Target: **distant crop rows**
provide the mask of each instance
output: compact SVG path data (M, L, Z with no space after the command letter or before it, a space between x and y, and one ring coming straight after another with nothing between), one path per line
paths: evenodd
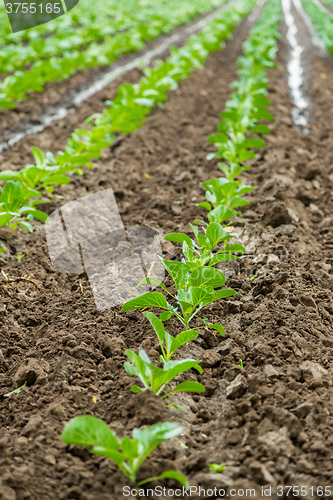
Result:
M153 107L167 100L167 91L176 89L179 82L189 77L193 70L201 68L212 51L221 49L225 40L231 37L233 31L243 18L249 14L258 0L241 0L233 6L221 13L197 34L190 36L183 47L171 49L171 55L164 61L160 61L152 68L144 68L145 76L135 85L123 85L118 89L116 98L106 103L108 106L103 113L95 114L87 119L87 128L76 130L68 140L64 151L59 152L56 156L50 152L44 153L37 148L31 148L35 162L26 166L18 171L4 171L0 173L0 181L7 181L1 190L0 205L0 225L14 229L19 225L31 232L33 229L30 222L33 218L44 221L48 216L37 209L38 205L45 202L52 194L55 187L70 183L72 174L84 174L83 166L92 168L90 161L101 156L101 150L112 144L117 133L128 134L142 126Z
M317 5L311 0L301 0L304 9L311 19L313 25L317 34L323 41L327 49L333 57L333 21L332 16L329 15L326 10L324 10ZM324 0L328 5L333 6L333 0Z
M1 37L0 54L0 74L4 75L0 85L0 110L6 108L14 108L17 102L26 99L30 92L42 92L48 82L65 80L77 72L94 67L105 66L116 60L119 56L144 48L145 44L163 34L169 33L176 27L189 22L199 14L224 4L229 0L210 0L202 1L182 0L181 4L176 0L161 0L153 2L152 0L126 0L118 5L115 1L97 3L81 0L78 6L64 16L36 28L10 35L5 34Z

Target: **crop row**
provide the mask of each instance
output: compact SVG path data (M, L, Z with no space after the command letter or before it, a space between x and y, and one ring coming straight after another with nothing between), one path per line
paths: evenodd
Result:
M51 22L40 25L33 28L15 33L12 33L4 7L0 7L0 19L1 23L0 28L0 47L10 44L15 44L22 47L22 42L26 42L30 43L38 39L55 37L64 38L69 35L69 32L77 30L80 27L94 26L98 28L99 24L106 17L113 26L124 30L133 26L133 22L142 21L148 18L149 14L156 4L153 0L126 0L120 3L115 0L110 0L93 4L88 0L80 0L78 4L64 16L58 17ZM206 11L221 5L220 0L213 0L207 4L202 0L199 0L195 2L200 12L204 11L206 4ZM160 11L164 13L168 8L169 3L168 0L158 0ZM183 6L179 5L179 11L182 11ZM183 8L188 9L186 2Z
M36 61L56 56L71 58L75 55L72 51L86 47L93 42L103 41L107 37L126 32L134 40L134 33L136 34L137 44L141 48L143 42L153 39L161 33L167 33L179 24L188 22L193 17L215 6L216 0L209 2L204 6L198 2L194 4L188 1L183 2L180 9L175 9L177 3L170 1L168 6L161 0L157 2L148 2L139 1L136 11L133 12L133 0L127 0L121 8L117 8L115 17L115 7L114 2L108 2L102 6L98 3L98 7L89 3L84 12L80 13L80 24L72 27L67 21L63 28L59 28L56 32L47 37L40 34L31 39L28 44L7 43L2 45L0 52L0 74L10 73L16 70L23 70ZM128 33L130 29L133 33ZM119 39L118 43L123 40Z
M333 57L333 20L331 16L325 11L317 5L311 0L301 0L304 9L311 19L313 25L317 34L323 41L327 49Z
M162 9L159 2L155 3L145 15L135 14L130 15L128 21L126 11L121 21L117 19L112 25L106 15L102 21L99 17L96 25L75 29L72 34L65 31L62 38L58 39L53 37L38 39L26 46L4 46L0 52L0 73L7 73L16 70L13 74L6 76L0 84L0 110L6 108L14 108L17 102L25 99L31 91L42 92L46 83L65 80L79 71L94 67L108 65L120 56L143 48L146 42L154 39L163 33L168 33L178 26L189 21L200 13L213 8L216 4L223 5L228 0L209 0L205 3L194 3L189 0L184 0L181 10L176 0L170 0L169 4ZM120 22L119 32L115 33L115 27ZM24 71L25 66L30 65L29 69Z
M69 184L72 173L83 174L82 166L92 167L90 160L101 156L101 150L113 143L117 133L127 134L141 127L153 107L167 100L167 91L176 89L179 81L186 79L194 69L201 68L211 51L220 49L224 40L230 37L234 28L254 7L256 0L241 0L239 3L220 14L198 34L190 36L183 47L172 49L171 54L165 61L160 61L152 68L144 68L145 75L136 85L123 85L118 89L116 97L102 113L93 115L87 119L87 124L95 123L89 128L76 130L67 142L65 149L56 156L49 152L45 155L37 148L32 148L35 164L30 164L18 171L4 171L0 173L0 181L7 181L1 190L0 203L0 227L6 225L13 230L19 225L32 232L30 221L35 218L45 222L47 215L35 208L54 192L54 186Z
M281 13L280 0L269 0L243 47L244 55L238 59L240 79L232 85L236 90L227 103L217 133L207 139L218 149L208 157L222 159L219 165L224 175L202 184L206 191L207 202L198 204L208 210L208 222L195 220L191 227L195 238L183 233L173 233L166 236L165 240L182 243L182 262L162 260L166 271L173 283L172 293L160 282L148 276L139 284L148 283L161 287L167 296L157 292L145 293L123 305L122 311L151 308L164 310L159 316L146 310L142 313L148 320L156 333L161 349L158 365L154 364L143 349L138 354L126 349L125 354L129 360L123 365L129 375L137 377L141 385L132 385L132 392L137 393L149 390L164 398L176 392L204 392L204 387L196 381L179 382L171 391L167 386L176 377L192 369L202 373L201 361L190 358L173 360L174 355L180 347L198 337L200 328L212 328L224 335L224 328L218 324L209 324L208 320L198 316L201 309L215 301L235 294L235 290L221 289L226 280L222 272L214 266L220 262L238 258L245 250L241 245L230 243L231 239L237 235L232 232L232 219L236 214L235 210L249 203L241 196L252 189L237 178L242 172L250 167L242 164L248 159L256 158L252 149L266 145L262 139L248 137L249 135L270 133L267 125L260 124L261 120L269 121L273 118L266 108L270 103L267 97L267 70L274 66ZM89 415L74 417L65 427L61 438L68 444L90 446L92 453L108 457L116 463L125 476L135 483L137 472L144 459L162 442L182 433L182 428L176 424L166 422L156 424L143 430L134 429L133 439L125 438L120 440L104 421ZM159 476L146 479L137 485L161 478L174 478L187 487L187 478L174 471L167 471ZM178 320L181 331L175 338L167 332L164 325L172 316ZM196 322L195 329L189 329L192 322ZM218 471L218 464L213 464Z

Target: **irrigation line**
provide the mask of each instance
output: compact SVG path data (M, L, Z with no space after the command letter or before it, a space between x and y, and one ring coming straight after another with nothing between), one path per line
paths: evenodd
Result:
M310 132L307 128L309 115L309 101L305 96L303 91L304 77L304 72L302 62L302 55L306 49L300 44L299 37L299 33L295 17L292 12L292 0L282 0L282 6L287 27L287 39L291 49L287 66L288 72L288 83L294 105L292 112L292 116L294 123L300 127L304 133Z

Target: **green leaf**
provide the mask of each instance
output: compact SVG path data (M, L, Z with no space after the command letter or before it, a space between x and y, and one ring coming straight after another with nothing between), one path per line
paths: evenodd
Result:
M219 157L220 153L218 152L214 153L209 153L206 157L207 160L209 161L217 157Z
M139 444L137 440L128 438L129 437L125 437L121 440L120 445L121 449L127 459L133 460L134 458L138 456L138 444Z
M222 272L218 269L207 266L203 266L194 270L190 275L188 283L189 287L194 287L209 286L215 288L222 287L225 283L226 279Z
M39 168L43 168L44 166L45 159L43 153L40 149L36 147L32 147L32 153L36 163L36 166Z
M142 309L145 307L157 307L168 310L167 302L165 298L161 293L157 292L147 292L125 303L122 307L122 312L134 309Z
M202 361L195 360L191 358L186 358L188 359L181 360L169 361L165 363L163 369L167 374L167 382L169 382L178 375L187 371L192 368L196 369L200 373L204 372L203 371L199 364Z
M0 172L0 181L10 181L8 180L18 181L20 178L20 171L5 170L5 171Z
M191 297L188 291L181 289L178 292L177 296L177 300L181 307L183 312L186 311L191 311L192 309L191 301Z
M142 313L148 320L152 326L156 333L159 340L160 344L162 344L164 340L166 332L165 331L164 326L162 322L157 316L150 312L146 311Z
M214 289L211 287L207 287L207 288L202 286L198 287L194 287L192 285L189 289L189 293L191 300L191 301L193 308L200 304L202 306L209 304L213 301L215 296L214 293Z
M230 202L229 206L232 208L244 206L250 205L250 201L249 203L245 198L238 196L239 197L235 196Z
M134 393L139 393L144 392L144 389L141 388L136 385L134 385L131 387L131 391Z
M183 345L197 338L199 334L199 332L195 330L187 330L182 332L176 337L182 346Z
M112 460L119 466L126 460L125 456L120 452L112 449L100 447L95 447L90 450L90 453L103 456Z
M256 118L260 120L273 121L274 121L274 117L269 111L264 108L260 108L256 113Z
M2 247L0 247L0 253L5 253L5 249Z
M219 144L223 144L227 142L228 142L229 139L227 135L223 133L218 133L208 136L207 141L214 144L218 143Z
M2 227L6 225L10 222L12 217L10 213L5 212L1 212L3 213L0 213L0 227Z
M209 266L213 266L220 262L224 262L234 260L236 260L240 258L238 256L226 253L216 253L209 262Z
M222 289L224 290L215 291L213 301L217 300L235 295L237 294L237 292L231 289Z
M149 430L151 434L155 436L160 442L172 439L179 436L183 432L183 428L177 424L169 422L160 422L153 425L149 428L144 430ZM137 438L136 433L136 428L133 432L133 437ZM139 434L144 431L138 431L138 435Z
M103 420L90 415L82 415L74 418L68 422L63 431L62 436L62 440L67 444L87 446L95 446L117 451L119 447L115 434Z
M165 342L168 355L168 357L172 357L171 356L181 345L178 339L172 336L166 332L165 337Z
M177 289L178 289L184 285L184 279L190 270L190 267L188 266L184 263L176 261L164 260L162 260L163 263L168 273L169 273L173 280Z
M225 330L222 325L218 324L212 324L208 325L205 325L205 328L210 328L218 331L223 337L225 334Z
M17 223L27 230L28 232L32 233L33 231L33 229L30 223L26 221L22 220L18 220Z
M215 222L220 224L225 221L236 215L235 211L231 209L224 205L219 205L219 206L212 210L208 215L208 219L211 223Z
M254 138L250 138L252 139L247 139L245 142L245 146L248 148L253 148L257 149L265 147L266 143L262 139Z
M135 352L130 350L125 350L125 354L129 359L132 363L125 362L124 365L125 370L129 375L138 377L146 389L150 388L149 387L151 376L151 371L149 365L150 361L147 355L148 362L142 359L142 351L140 351L141 356L138 356Z
M58 175L53 175L43 182L42 185L44 187L50 185L65 185L70 183L71 181L71 179L67 176L63 174L56 174Z
M242 245L238 244L230 244L226 245L221 251L224 252L241 253L242 254L246 252L245 248Z
M205 388L201 383L192 381L187 381L189 382L184 382L177 385L176 388L163 397L165 397L171 394L178 392L198 392L200 393L205 392Z
M251 132L261 134L270 134L271 132L268 126L263 124L258 124L251 128Z
M20 390L27 385L27 381L25 381L23 385L16 389L10 392L3 395L3 397L7 398L14 394L18 394L22 391Z
M24 206L19 210L19 214L29 214L33 215L34 218L43 222L44 222L47 220L48 216L47 214L41 211L31 207L28 207Z
M171 233L165 236L164 235L164 240L175 242L183 243L185 240L187 244L188 244L190 248L194 248L194 242L188 235L181 233Z
M176 481L180 482L187 490L190 486L189 483L185 476L179 472L173 471L169 470L171 471L166 471L161 474L162 475L152 477L137 483L137 486L140 486L149 482L154 481L161 479L166 479L166 478L178 480Z
M173 314L173 312L169 311L167 311L160 314L160 320L164 322L170 319Z
M206 202L202 202L197 204L196 205L196 206L204 208L210 212L212 209L212 207L210 203Z
M124 363L124 368L127 373L132 376L138 376L141 380L141 376L139 370L136 369L131 363L127 362ZM145 382L145 386L147 385Z
M241 152L239 155L239 162L241 163L249 159L254 159L256 158L255 154L251 151L249 150L248 150Z
M206 235L208 238L213 248L220 242L224 240L228 235L228 234L220 224L216 222L211 222L208 226L206 231ZM210 216L212 213L211 211Z

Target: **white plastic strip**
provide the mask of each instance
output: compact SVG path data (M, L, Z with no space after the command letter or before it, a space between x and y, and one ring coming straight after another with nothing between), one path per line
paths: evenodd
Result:
M304 48L299 41L298 31L295 18L291 9L291 0L282 0L282 5L287 27L287 39L291 47L291 50L287 67L288 71L288 83L294 105L292 112L293 122L304 129L308 125L309 107L309 101L305 96L303 92L304 74L302 64L302 55Z

